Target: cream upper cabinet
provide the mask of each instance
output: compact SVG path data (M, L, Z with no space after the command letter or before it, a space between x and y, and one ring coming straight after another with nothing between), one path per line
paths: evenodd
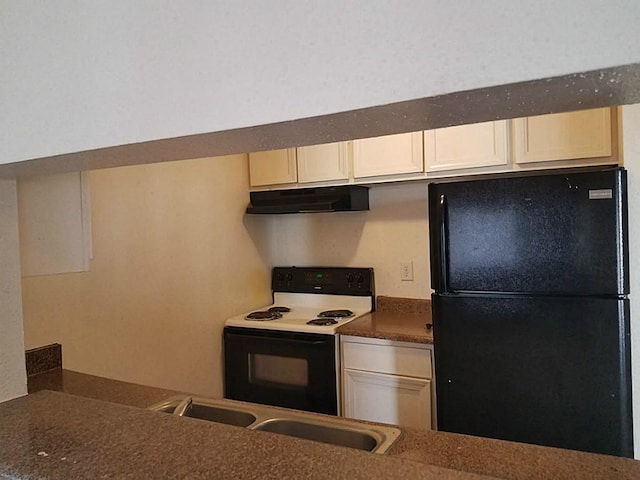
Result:
M443 177L575 166L618 163L616 110L608 108L597 109L457 126L432 130L311 146L253 154L249 155L251 187L273 186L281 189L313 183L321 185L362 184L396 181L426 180Z
M349 167L350 161L348 149L348 144L344 142L333 143L301 147L297 149L298 179L299 183L319 182L324 181L349 180Z
M253 153L249 153L249 168L250 186L257 186L296 183L297 181L296 149L285 149Z
M353 166L354 178L413 173L423 172L423 155L422 136L421 132L412 133L391 135L353 141Z
M538 162L604 157L612 156L611 125L611 110L606 108L530 117L513 120L514 150L515 162L519 164Z
M424 146L425 172L435 172L473 168L507 165L509 158L507 121L494 121L485 123L457 126L426 131L424 131Z

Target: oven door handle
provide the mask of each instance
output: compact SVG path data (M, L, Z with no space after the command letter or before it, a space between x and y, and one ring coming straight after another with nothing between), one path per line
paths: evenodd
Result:
M282 338L274 336L267 336L253 335L233 333L227 333L227 338L231 339L235 339L260 340L265 340L271 342L273 341L282 343L283 342L291 343L293 342L301 344L310 345L325 345L327 342L327 340L312 340L312 341L293 338Z

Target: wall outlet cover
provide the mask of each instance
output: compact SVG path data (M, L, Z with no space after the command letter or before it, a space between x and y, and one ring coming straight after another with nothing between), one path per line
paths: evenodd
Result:
M401 265L401 281L413 281L413 263L412 261L410 262L406 262L402 264Z

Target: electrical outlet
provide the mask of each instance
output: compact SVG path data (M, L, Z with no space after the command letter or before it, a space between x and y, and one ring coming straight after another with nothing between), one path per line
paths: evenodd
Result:
M412 262L408 262L401 264L401 281L413 281L413 262L411 261Z

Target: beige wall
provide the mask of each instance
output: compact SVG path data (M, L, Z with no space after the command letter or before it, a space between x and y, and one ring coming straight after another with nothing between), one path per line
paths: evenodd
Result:
M63 345L64 368L122 380L214 396L222 395L221 358L221 327L227 317L269 302L269 269L274 264L371 266L375 268L377 294L425 298L429 296L426 184L379 186L370 188L370 212L277 216L243 216L248 199L246 156L239 156L103 170L90 172L94 256L89 273L23 277L25 341L28 349L57 341ZM414 261L414 282L400 282L400 263Z
M62 342L64 368L111 378L214 396L221 396L221 328L226 317L268 301L268 266L259 248L268 247L269 228L262 218L250 218L243 222L243 213L248 201L246 155L104 170L90 172L94 256L90 272L23 278L25 341L27 349L53 342Z
M296 265L347 266L375 267L376 294L417 298L428 298L431 294L429 273L427 187L425 183L398 185L383 185L370 187L370 212L350 212L304 215L286 215L273 218L275 243L274 256L276 263ZM413 262L414 281L401 281L400 274L402 262Z
M17 220L18 216L17 205L16 182L8 180L0 180L0 402L26 394L26 375L23 349L23 322L21 309L20 264Z

